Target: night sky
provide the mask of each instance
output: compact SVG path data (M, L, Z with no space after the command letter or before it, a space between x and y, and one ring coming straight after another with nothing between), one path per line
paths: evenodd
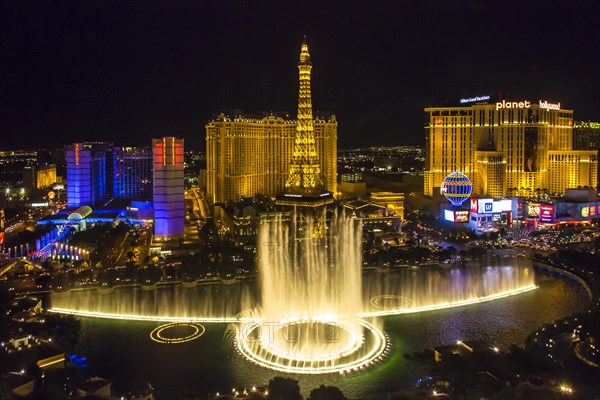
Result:
M302 36L306 33L313 62L313 109L334 112L339 120L338 143L343 148L370 145L423 144L423 108L459 98L501 91L515 99L560 101L563 107L575 110L575 119L600 121L600 2L418 1L375 2L273 1L258 2L158 1L0 1L0 149L55 148L74 141L107 140L122 145L149 145L151 137L170 135L185 137L187 148L204 149L205 124L217 111L235 109L297 112L297 63Z

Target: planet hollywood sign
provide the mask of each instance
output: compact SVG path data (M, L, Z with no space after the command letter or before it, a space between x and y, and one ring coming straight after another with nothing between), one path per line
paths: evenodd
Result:
M517 102L512 102L504 100L500 102L496 102L496 110L505 109L525 109L523 108L529 109L531 106L531 102L526 100ZM560 103L550 103L546 101L539 100L539 108L548 110L546 111L555 110L560 110Z

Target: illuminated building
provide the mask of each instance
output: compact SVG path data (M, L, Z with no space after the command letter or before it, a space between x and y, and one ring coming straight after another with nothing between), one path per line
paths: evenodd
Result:
M292 159L289 166L289 174L285 186L286 192L293 192L299 190L304 192L320 190L323 186L321 170L315 142L312 108L311 81L311 76L312 64L305 40L301 47L301 52L298 66L299 70L299 84L298 111L296 129Z
M575 121L573 128L573 150L600 150L600 123L596 122Z
M153 188L154 210L154 234L157 239L166 240L183 236L184 230L185 207L184 202L184 139L170 137L152 139L153 165Z
M207 196L213 203L232 201L237 202L246 197L253 197L259 194L273 197L285 191L295 190L301 186L315 189L322 186L329 192L335 193L337 188L337 122L335 116L330 114L318 114L313 119L310 84L310 72L312 67L307 45L303 42L299 64L300 82L298 116L297 121L286 115L270 114L262 116L252 116L241 114L230 116L222 114L206 125L207 163Z
M592 189L568 189L563 198L545 202L529 201L523 204L523 211L525 223L534 224L552 225L559 224L572 224L589 223L600 217L600 202L598 202L596 191Z
M592 150L598 152L600 149L600 123L588 121L589 122L575 121L573 129L573 150ZM600 175L598 175L598 183L600 183ZM596 188L600 187L597 183Z
M38 168L36 172L36 188L40 189L41 188L45 188L57 182L56 171L56 165L46 165Z
M404 220L404 193L384 192L371 192L371 198L374 203L385 207L387 211L390 215L394 215L399 217Z
M312 237L321 239L325 234L325 205L333 203L333 193L328 191L322 173L316 145L312 108L311 81L310 74L313 67L305 38L301 46L301 51L298 65L299 73L298 117L294 139L294 144L287 179L282 193L277 196L276 204L280 206L309 209L309 211L299 213L306 224L305 229L312 230ZM312 218L308 217L312 214Z
M469 209L457 211L453 215L449 214L448 210L444 210L444 219L458 223L468 223L472 230L479 232L484 232L492 230L499 230L500 227L511 227L514 220L518 218L519 202L517 198L505 199L479 198L473 197L469 201Z
M150 199L152 196L152 154L149 147L116 147L115 152L114 177L114 198L141 199Z
M68 208L78 208L84 205L95 206L104 201L107 197L107 149L112 156L111 145L106 143L76 143L66 146L65 156L67 167L67 194ZM112 183L112 176L109 181Z
M26 166L23 171L23 186L28 190L45 188L57 182L56 175L56 165L45 165L40 167L32 166Z
M457 105L426 108L426 159L424 191L426 196L431 196L450 172L461 171L473 181L475 195L499 198L509 195L530 196L542 191L551 194L563 194L567 188L582 186L597 186L597 153L589 150L573 150L573 111L562 109L560 105L540 100L496 101L487 95L475 98L463 99Z

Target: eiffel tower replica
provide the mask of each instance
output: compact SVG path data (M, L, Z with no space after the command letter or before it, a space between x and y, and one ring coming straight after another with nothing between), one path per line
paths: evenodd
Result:
M315 141L311 91L311 74L312 64L305 37L301 47L300 57L298 65L299 73L299 89L297 127L294 142L294 146L288 176L283 193L276 197L276 205L300 208L297 213L305 217L312 216L313 220L313 237L318 238L323 237L324 231L325 205L333 203L333 194L326 190L323 180Z

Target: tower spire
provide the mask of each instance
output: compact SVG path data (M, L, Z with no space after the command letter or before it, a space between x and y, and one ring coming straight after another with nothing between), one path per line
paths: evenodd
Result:
M298 66L299 72L299 86L297 126L289 174L286 184L286 190L309 193L313 193L321 189L323 185L321 177L320 165L316 149L313 120L311 90L311 75L312 64L305 35L301 48Z

